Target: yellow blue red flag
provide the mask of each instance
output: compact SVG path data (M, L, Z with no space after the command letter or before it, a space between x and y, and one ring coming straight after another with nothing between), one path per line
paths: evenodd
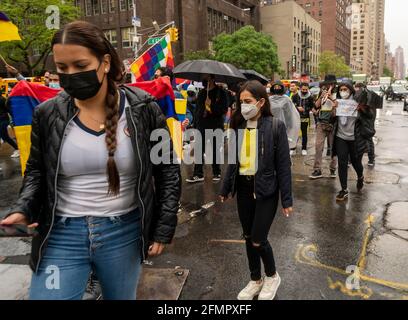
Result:
M0 11L0 31L1 29L0 36L0 42L7 41L20 40L21 42L21 38L18 32L18 30L17 26L12 23L10 19L6 16L6 14Z

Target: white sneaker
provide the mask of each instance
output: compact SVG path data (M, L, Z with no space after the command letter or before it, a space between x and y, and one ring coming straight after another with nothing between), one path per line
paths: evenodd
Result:
M265 277L263 287L259 295L258 300L274 300L275 297L278 289L281 283L281 279L278 273L273 277Z
M239 300L251 300L261 292L263 285L264 282L263 281L259 284L255 281L250 281L248 285L240 292L237 298Z
M11 156L11 158L19 158L20 156L20 151L19 150L15 150Z
M307 156L308 154L307 150L302 150L302 156Z
M290 156L295 156L296 154L296 150L291 150L290 152Z

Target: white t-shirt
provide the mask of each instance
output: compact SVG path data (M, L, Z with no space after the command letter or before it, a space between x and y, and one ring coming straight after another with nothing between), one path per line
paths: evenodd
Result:
M114 158L119 172L120 180L120 192L118 196L108 196L108 180L106 171L107 167L108 153L105 140L106 136L105 132L96 132L86 127L76 118L72 121L67 129L67 133L62 146L61 160L57 186L58 198L56 212L57 216L72 217L82 217L86 216L105 217L119 216L128 213L137 208L137 179L136 160L129 133L128 126L124 110L128 103L125 94L121 91L120 108L121 114L117 130L117 147Z

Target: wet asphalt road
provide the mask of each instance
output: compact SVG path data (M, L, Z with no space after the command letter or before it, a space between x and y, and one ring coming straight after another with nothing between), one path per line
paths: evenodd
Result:
M309 157L294 156L293 178L295 213L289 219L278 213L270 233L270 241L274 250L277 267L283 281L276 299L408 299L408 273L406 269L408 253L408 205L408 114L402 114L402 103L386 103L378 118L376 155L378 163L374 169L367 168L367 157L363 158L368 183L360 195L356 191L354 174L350 174L350 200L341 204L336 203L335 197L340 188L338 180L326 178L311 182L308 177L312 170L314 149L313 145L314 135L311 131ZM205 183L193 185L183 184L182 207L179 217L179 224L174 241L162 256L151 261L153 268L172 268L179 266L191 271L179 299L222 299L233 300L249 279L245 250L245 246L241 241L241 228L237 216L235 199L223 204L218 201L219 183L213 183L211 168L207 166ZM4 213L17 195L21 180L17 161L9 159L10 150L3 145L0 150L0 167L4 168L0 174L0 215ZM346 288L345 283L348 277L344 272L347 266L359 265L364 278L360 283L360 289L351 291ZM7 263L24 263L26 256L6 258ZM192 166L184 166L182 170L184 179L192 173ZM326 158L324 174L328 175L328 163Z

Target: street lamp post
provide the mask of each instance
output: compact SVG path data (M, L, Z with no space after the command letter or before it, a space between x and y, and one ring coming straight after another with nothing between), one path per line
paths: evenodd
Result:
M133 18L134 34L134 54L135 58L137 58L138 48L138 44L137 27L137 11L136 0L133 0Z

